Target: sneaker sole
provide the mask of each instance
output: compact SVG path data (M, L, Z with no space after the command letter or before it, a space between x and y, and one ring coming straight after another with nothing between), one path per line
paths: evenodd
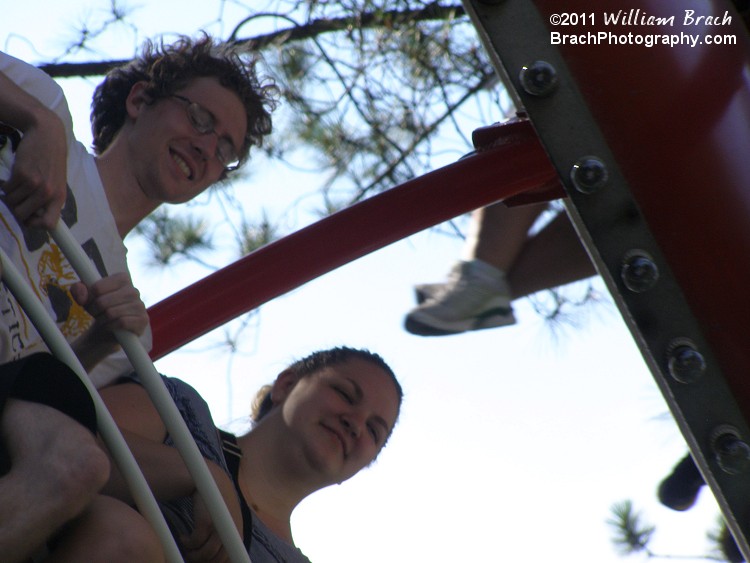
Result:
M420 319L416 314L411 314L406 317L404 324L406 331L412 334L422 336L443 336L513 325L516 321L512 309L502 308L496 308L487 311L473 320L473 322L447 323L424 316Z

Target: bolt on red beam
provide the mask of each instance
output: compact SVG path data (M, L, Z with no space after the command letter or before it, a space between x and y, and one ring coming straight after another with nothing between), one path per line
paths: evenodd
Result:
M149 308L154 338L153 359L157 359L231 320L271 300L345 264L408 236L467 212L524 192L540 190L564 196L555 172L529 121L519 120L497 127L498 135L491 146L457 162L414 179L343 210L268 245L174 294ZM557 187L557 191L549 192L550 186Z

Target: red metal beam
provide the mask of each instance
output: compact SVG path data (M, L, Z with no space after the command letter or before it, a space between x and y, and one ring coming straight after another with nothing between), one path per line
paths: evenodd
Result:
M315 278L396 241L464 213L523 192L538 191L545 197L560 197L564 195L555 172L529 123L521 120L496 127L494 131L484 131L481 143L491 145L460 161L412 180L342 211L270 244L156 304L149 309L154 336L152 357L156 359L236 317Z

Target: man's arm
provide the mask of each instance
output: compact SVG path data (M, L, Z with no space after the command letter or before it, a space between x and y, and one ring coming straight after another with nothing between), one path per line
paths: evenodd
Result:
M0 71L0 120L20 131L23 137L16 153L10 177L2 187L5 202L19 221L27 226L51 228L56 224L65 200L67 149L66 133L62 121L54 112Z
M134 454L156 498L162 502L191 495L195 489L194 483L177 449L163 443L167 433L165 426L144 388L137 383L127 383L107 387L99 391L103 400ZM132 503L130 492L118 471L113 468L111 479L103 492Z
M177 448L163 444L168 431L143 386L133 383L108 386L100 390L102 398L124 436L157 500L166 501L193 495L196 491L196 486ZM207 460L208 466L237 525L241 530L241 514L233 483L225 471L216 464ZM132 503L130 493L118 471L114 467L110 481L102 492Z
M201 563L225 560L226 554L203 501L199 494L178 450L163 443L167 432L164 424L143 387L136 384L122 384L101 389L101 395L136 459L157 500L166 501L189 496L193 496L195 528L190 536L176 538L184 551L185 559L191 563ZM242 515L233 482L221 467L207 459L207 464L238 529L242 533ZM110 479L102 492L132 503L129 491L117 469L113 468Z

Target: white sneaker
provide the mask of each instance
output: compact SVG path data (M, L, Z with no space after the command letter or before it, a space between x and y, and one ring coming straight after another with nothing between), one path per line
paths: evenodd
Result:
M424 284L415 288L418 299L423 298L423 302L405 317L405 328L410 333L423 336L432 336L456 334L468 331L512 325L516 322L511 305L510 290L503 273L495 268L483 262L475 260L468 262L461 262L454 267L446 284Z
M446 281L434 283L419 284L414 286L415 299L418 305L422 304L426 301L435 297L440 293L445 291L446 286L456 283L461 276L467 262L462 261L457 263L451 268ZM482 262L485 267L490 266Z

